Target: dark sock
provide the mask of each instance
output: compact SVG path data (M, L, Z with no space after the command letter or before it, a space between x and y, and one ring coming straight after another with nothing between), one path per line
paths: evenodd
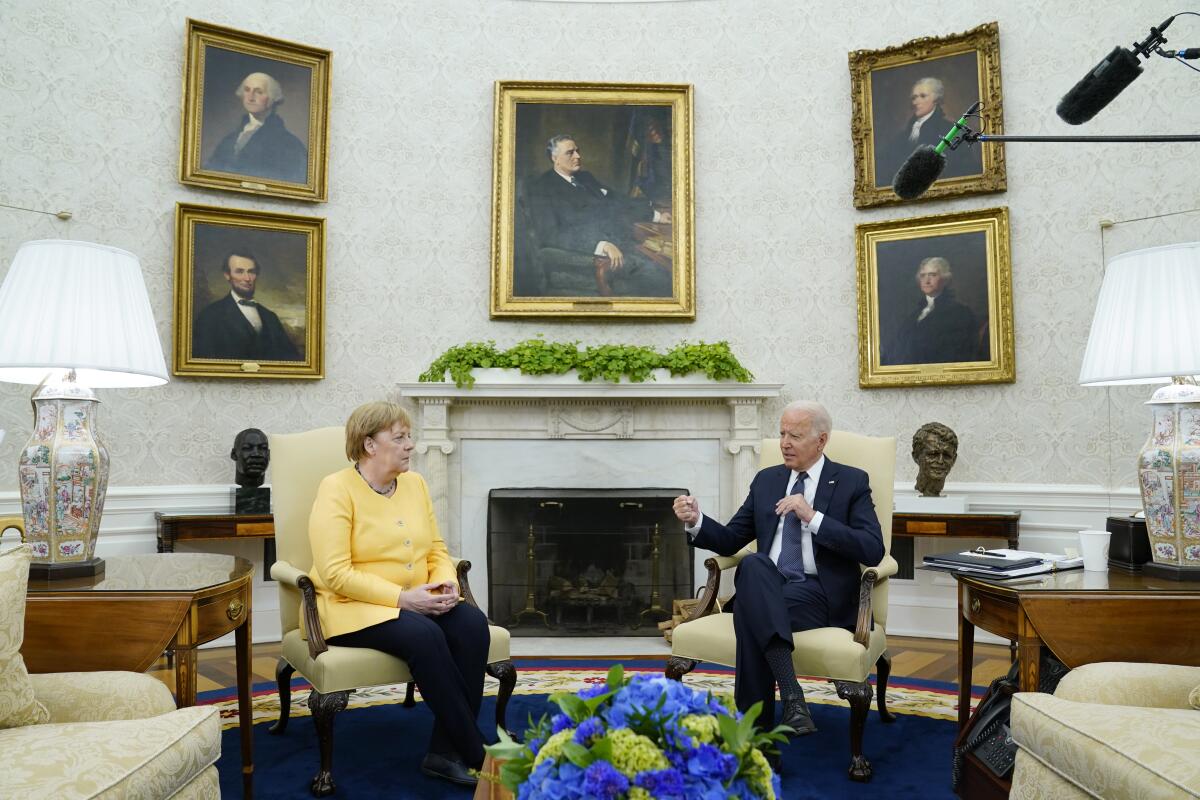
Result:
M775 680L779 687L781 696L784 701L798 698L803 700L803 692L796 678L793 667L791 648L781 641L773 641L766 649L765 656Z

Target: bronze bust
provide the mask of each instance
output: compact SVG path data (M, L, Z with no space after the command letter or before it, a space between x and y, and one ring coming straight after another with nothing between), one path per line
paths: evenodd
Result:
M924 497L940 497L947 477L957 458L958 438L954 431L946 425L936 422L930 422L920 427L912 438L912 457L919 467L915 488Z
M239 514L261 514L270 512L270 490L262 487L270 458L269 444L265 433L259 429L251 428L238 432L229 456L236 462L235 479L238 486L235 493L235 512Z

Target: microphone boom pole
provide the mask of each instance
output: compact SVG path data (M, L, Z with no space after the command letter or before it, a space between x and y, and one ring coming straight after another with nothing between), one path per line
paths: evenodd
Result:
M1200 134L1143 135L1053 136L1027 135L993 135L974 132L968 128L962 136L963 140L969 143L980 142L1058 142L1062 143L1077 142L1161 143L1174 142L1200 142Z

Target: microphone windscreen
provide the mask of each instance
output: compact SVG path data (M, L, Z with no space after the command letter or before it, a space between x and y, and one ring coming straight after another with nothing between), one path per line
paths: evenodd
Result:
M1057 115L1068 124L1078 125L1090 120L1144 71L1136 55L1124 48L1118 46L1062 98L1056 108Z
M929 145L922 145L913 152L896 173L893 182L893 189L898 196L906 200L915 199L924 193L940 175L946 165L946 159L943 154L936 152L935 148Z

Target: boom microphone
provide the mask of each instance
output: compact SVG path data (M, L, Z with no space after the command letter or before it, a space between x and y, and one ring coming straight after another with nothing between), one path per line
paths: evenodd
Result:
M958 120L947 134L941 139L936 147L925 145L918 147L901 166L893 179L893 189L898 196L906 200L914 199L924 193L941 174L946 164L944 152L947 148L953 149L957 138L967 129L966 118L976 113L981 104L976 101Z
M1149 58L1150 53L1167 41L1161 34L1175 20L1173 15L1156 28L1152 27L1150 36L1131 50L1118 46L1067 92L1057 105L1056 112L1061 119L1069 124L1078 125L1090 120L1114 99L1144 71L1137 56Z

